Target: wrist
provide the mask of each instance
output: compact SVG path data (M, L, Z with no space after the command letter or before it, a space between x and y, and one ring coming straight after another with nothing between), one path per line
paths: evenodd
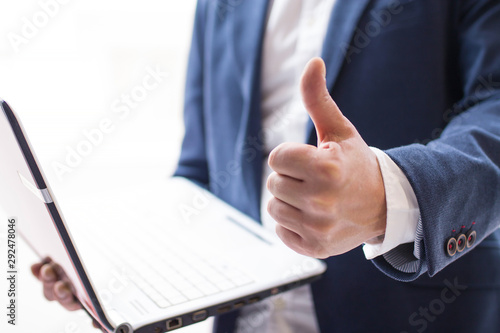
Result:
M371 151L374 162L375 168L375 189L373 197L375 202L375 209L376 215L375 222L372 227L373 231L371 237L364 243L375 243L375 244L383 242L386 230L387 224L387 208L386 191L383 177L380 163L375 152Z

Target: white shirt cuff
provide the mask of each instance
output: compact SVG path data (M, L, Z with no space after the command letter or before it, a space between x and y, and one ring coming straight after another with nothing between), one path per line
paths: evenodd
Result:
M370 147L376 155L382 174L385 189L387 208L387 222L385 235L378 243L366 244L363 247L365 257L369 260L386 253L400 245L406 243L410 243L415 241L416 230L420 212L415 194L407 178L401 170L386 153L374 147Z

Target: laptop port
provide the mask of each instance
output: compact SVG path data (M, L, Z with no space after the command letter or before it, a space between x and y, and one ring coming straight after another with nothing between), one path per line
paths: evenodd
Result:
M207 318L208 314L206 310L200 310L202 311L195 312L192 317L192 320L195 322L197 322L205 320Z
M231 309L231 305L227 305L225 306L219 307L217 310L218 313L221 314L227 312L229 312Z
M124 323L126 324L122 324L116 328L115 333L132 333L133 331L132 327L128 324Z
M248 303L251 304L255 303L259 301L260 301L260 297L254 297L250 299L249 299Z
M243 301L239 301L241 302L238 302L233 305L234 309L238 309L244 306L245 304L245 302Z
M167 331L173 330L178 328L182 327L182 318L180 317L170 320L168 320L166 325Z

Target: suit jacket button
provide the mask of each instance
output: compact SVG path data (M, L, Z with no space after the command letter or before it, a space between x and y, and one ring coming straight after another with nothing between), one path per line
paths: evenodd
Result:
M447 244L446 249L449 256L453 256L456 254L457 250L457 240L453 237L452 237L448 240Z
M462 252L465 248L467 243L467 239L465 235L464 234L460 234L457 239L457 250L458 252Z
M469 231L467 235L467 247L469 248L475 243L477 234L476 231Z

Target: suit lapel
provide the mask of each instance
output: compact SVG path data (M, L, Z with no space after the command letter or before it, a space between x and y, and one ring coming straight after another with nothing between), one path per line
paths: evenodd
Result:
M231 22L230 23L231 44L232 50L239 74L241 78L241 87L245 100L254 96L256 85L261 86L258 80L260 77L260 68L263 40L266 22L268 6L268 0L240 0L230 15Z
M241 79L241 90L243 99L240 124L236 124L239 128L236 146L237 154L241 159L240 163L242 175L241 179L243 183L239 185L242 192L246 194L248 202L252 204L250 215L259 220L260 216L260 206L262 167L261 103L260 84L262 57L262 47L268 8L269 0L241 0L235 7L233 12L230 16L231 45L238 74Z
M352 40L357 25L364 11L370 0L337 0L329 24L324 44L323 45L322 57L326 63L327 71L327 86L331 92L337 79L341 69L346 60L345 55L345 50ZM308 142L312 144L316 144L316 133L312 122L310 119L307 130L309 134L309 138Z

